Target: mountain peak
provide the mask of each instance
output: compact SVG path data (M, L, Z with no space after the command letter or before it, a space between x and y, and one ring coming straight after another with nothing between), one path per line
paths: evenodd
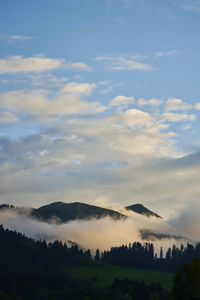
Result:
M150 210L141 204L140 203L136 203L138 204L135 204L125 207L127 210L130 210L136 213L144 215L148 217L149 217L153 216L158 218L162 218L162 217Z
M62 222L66 222L79 219L79 220L95 218L99 219L108 216L116 220L123 219L127 218L126 217L126 216L110 209L103 208L96 206L84 203L78 202L69 203L61 202L53 202L53 203L40 207L37 209L33 210L32 215L37 218L44 221L51 221L52 218L56 218Z

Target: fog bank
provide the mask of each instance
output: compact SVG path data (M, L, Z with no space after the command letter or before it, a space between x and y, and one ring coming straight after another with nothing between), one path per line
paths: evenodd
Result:
M128 244L137 241L144 243L146 241L141 239L140 230L143 229L149 230L153 232L166 234L187 236L188 238L197 240L200 232L200 225L197 226L199 215L196 210L195 218L193 211L182 214L175 219L175 218L167 220L154 218L155 217L149 218L129 211L129 217L125 220L120 220L116 221L108 217L100 219L82 220L76 220L63 224L49 223L41 222L31 217L27 214L21 214L15 211L9 210L2 210L0 213L0 223L6 228L13 230L15 230L35 239L45 239L49 242L57 239L66 242L71 241L76 243L84 249L90 249L94 252L98 248L101 250L109 249L113 246L119 246L123 244ZM160 239L153 238L152 241L154 243L156 252L159 252L160 245L165 250L175 244L179 247L181 243L185 243L189 240L164 237Z

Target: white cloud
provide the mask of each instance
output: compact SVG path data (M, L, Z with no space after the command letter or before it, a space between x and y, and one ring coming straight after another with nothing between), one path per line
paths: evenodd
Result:
M21 56L11 56L4 59L0 59L0 73L11 73L26 72L30 72L37 73L48 70L52 70L63 67L62 68L78 70L85 71L91 71L91 67L84 63L80 62L65 62L65 60L59 59L45 58L47 57L41 56L37 56L24 58Z
M140 110L134 109L130 109L125 112L124 117L127 124L133 128L137 128L137 127L141 128L146 127L144 128L148 128L152 127L153 123L153 117L148 113Z
M63 89L63 92L75 94L84 95L90 95L92 93L96 86L96 84L92 83L93 84L86 83L82 83L70 82L65 85Z
M129 97L121 95L117 96L111 101L111 106L115 106L128 105L132 104L135 100L135 98L133 97Z
M148 105L153 106L158 106L162 104L162 100L158 99L153 99L155 98L148 100L146 100L142 98L140 98L139 100L138 98L137 104L140 106L144 106Z
M86 102L79 98L79 95L85 95L91 92L91 87L86 85L80 87L76 86L76 90L70 89L70 94L66 94L59 91L56 95L52 97L47 91L41 90L37 90L28 92L22 91L16 91L0 94L0 104L2 108L7 109L14 111L18 113L24 112L33 115L37 119L45 121L48 118L56 118L60 115L90 114L104 111L106 108L98 102ZM72 90L75 92L72 95Z
M152 67L148 64L146 64L138 61L137 62L138 56L130 57L118 56L120 57L113 57L105 55L104 56L100 56L95 58L94 60L103 62L106 68L110 70L116 70L120 71L125 70L132 70L147 71L151 71L152 69ZM139 56L140 59L142 57L140 56Z
M195 115L184 114L172 113L163 113L163 116L164 120L175 122L177 122L187 120L193 121L197 118L196 117Z
M184 110L184 111L188 110L192 108L192 105L188 104L184 102L180 99L176 98L169 98L166 103L166 107L165 105L167 111L180 110Z
M170 56L172 56L177 54L180 52L178 50L174 49L175 50L165 51L159 51L155 53L156 58L157 57Z
M82 62L77 62L75 63L69 62L65 64L65 68L68 69L78 70L87 71L91 71L92 69L92 67L91 67L86 64Z
M27 72L40 72L42 71L55 69L61 67L62 63L62 61L60 60L42 57L34 57L24 58L20 56L12 56L5 59L0 59L0 73L6 73Z

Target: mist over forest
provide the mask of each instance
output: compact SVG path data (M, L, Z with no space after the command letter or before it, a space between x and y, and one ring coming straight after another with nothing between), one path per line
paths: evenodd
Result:
M93 252L98 248L102 251L107 250L114 246L119 246L123 244L128 244L134 241L143 242L148 241L153 242L158 252L161 246L162 246L164 250L170 247L174 244L179 246L188 242L196 244L198 240L198 214L190 211L183 212L175 218L170 219L151 217L133 212L124 208L118 209L118 212L123 213L127 218L118 220L114 219L109 216L105 217L88 219L77 219L64 223L53 217L47 222L39 220L31 215L31 208L27 209L23 208L22 210L4 208L0 210L0 223L8 229L15 230L35 239L45 239L48 241L60 240L64 242L72 241L84 249L90 248ZM196 213L198 208L193 208Z

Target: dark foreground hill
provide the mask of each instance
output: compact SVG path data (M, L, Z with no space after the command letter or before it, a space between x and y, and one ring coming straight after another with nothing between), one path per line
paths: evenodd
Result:
M159 218L160 218L162 217L148 209L141 204L132 204L134 205L127 206L126 209L129 210L130 210L136 213L144 215L148 217L152 217L153 216Z
M73 203L55 202L48 205L46 205L32 211L32 216L33 216L43 221L51 221L53 217L54 219L60 222L66 222L79 219L80 220L84 220L94 218L98 219L109 216L110 217L116 220L124 219L128 217L124 215L117 212L116 211L96 206L83 203L75 202Z

